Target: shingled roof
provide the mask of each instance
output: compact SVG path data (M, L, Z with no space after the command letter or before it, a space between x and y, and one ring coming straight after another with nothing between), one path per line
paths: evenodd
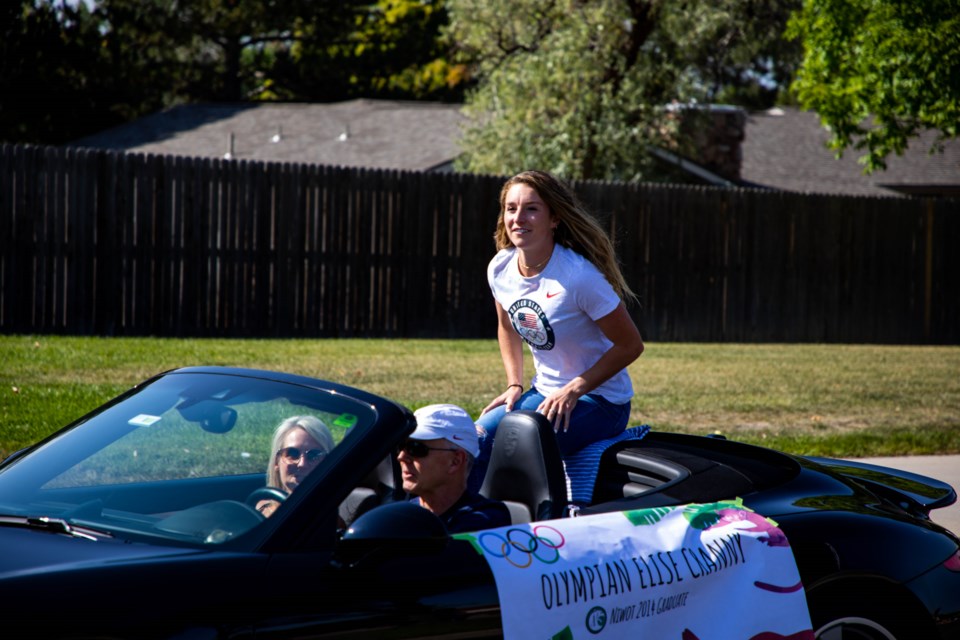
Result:
M178 106L74 142L70 146L101 148L149 154L310 163L340 166L418 170L449 170L453 159L460 153L458 143L462 118L459 105L423 102L370 100L358 100L324 104L290 103L202 104Z
M928 151L936 137L933 132L926 132L912 141L902 156L893 155L887 158L887 169L866 176L858 159L864 152L848 149L839 160L834 157L834 152L825 146L830 134L820 125L817 114L787 107L749 114L742 149L741 180L748 184L787 191L855 195L960 195L960 139L947 141L944 152L931 155Z
M449 171L460 152L459 141L464 120L459 104L361 99L335 103L267 103L186 105L172 108L78 141L71 145L157 154L244 159L422 171ZM811 193L894 196L907 194L960 195L960 140L949 140L943 153L928 154L935 134L927 133L912 141L904 156L889 156L887 170L865 175L857 159L863 153L848 150L839 161L826 146L828 135L814 113L791 108L779 108L747 115L739 150L731 153L742 158L739 174L720 183ZM702 180L695 163L685 160L679 165L694 181Z

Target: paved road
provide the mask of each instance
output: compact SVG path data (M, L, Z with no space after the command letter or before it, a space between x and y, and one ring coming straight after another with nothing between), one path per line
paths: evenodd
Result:
M899 469L935 478L948 483L960 493L960 455L942 456L919 456L897 457L863 458L858 461L881 465ZM931 519L935 522L960 535L960 500L949 507L931 512Z

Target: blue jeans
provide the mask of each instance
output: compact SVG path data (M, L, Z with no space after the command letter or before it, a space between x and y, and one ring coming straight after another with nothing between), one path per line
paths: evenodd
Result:
M596 441L616 436L626 428L630 413L630 402L615 404L596 394L588 394L580 397L570 417L570 426L568 430L556 432L561 457L569 455ZM486 435L480 438L480 450L468 481L468 489L479 492L490 460L497 425L507 412L504 404L479 417L477 423L485 429ZM535 411L545 397L534 388L523 394L512 409Z

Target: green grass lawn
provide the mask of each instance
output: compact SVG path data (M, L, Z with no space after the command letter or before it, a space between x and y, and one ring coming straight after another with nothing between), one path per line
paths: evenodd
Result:
M847 457L915 454L960 453L960 347L922 347L908 346L649 343L643 356L629 368L636 390L630 425L648 423L653 429L699 433L723 432L728 437L798 453ZM0 335L0 457L36 441L150 375L183 365L230 365L286 371L329 379L385 395L413 409L433 402L454 402L475 415L505 386L496 340L283 340L108 338ZM527 354L528 379L533 370Z

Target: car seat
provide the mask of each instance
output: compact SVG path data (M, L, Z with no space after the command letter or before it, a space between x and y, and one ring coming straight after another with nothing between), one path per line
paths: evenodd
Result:
M568 501L564 468L554 432L549 422L542 414L525 410L516 410L508 413L502 418L496 430L491 457L480 493L486 497L504 502L510 511L512 522L516 524L563 517Z
M377 506L402 499L403 495L401 486L399 465L394 454L389 454L373 469L367 474L361 482L341 503L339 507L339 516L347 526L362 514Z

